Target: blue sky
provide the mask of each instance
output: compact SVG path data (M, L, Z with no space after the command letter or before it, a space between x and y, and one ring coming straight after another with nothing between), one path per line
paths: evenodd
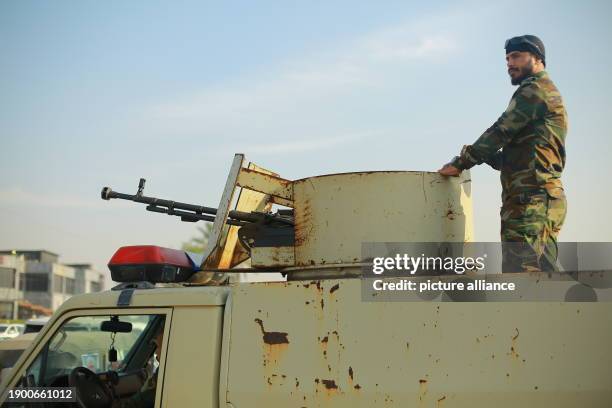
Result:
M100 201L99 190L107 184L119 191L134 191L139 177L147 177L149 194L214 206L218 203L233 153L242 151L249 159L290 179L326 173L365 170L435 170L479 136L504 110L513 91L505 69L503 42L508 37L527 33L539 35L546 44L548 71L564 96L570 122L567 146L568 163L563 177L569 201L569 214L560 239L567 241L612 241L610 164L611 142L607 121L612 113L609 43L612 37L609 20L612 10L609 2L435 2L296 2L0 1L0 248L44 248L60 253L64 262L93 262L101 270L116 248L127 244L150 243L176 247L194 233L195 225L147 212L134 204ZM498 174L484 165L472 171L476 236L480 241L498 241L500 194Z

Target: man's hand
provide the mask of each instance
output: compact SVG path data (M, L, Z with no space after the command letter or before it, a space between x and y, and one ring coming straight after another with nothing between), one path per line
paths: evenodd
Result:
M440 169L437 171L443 176L449 176L458 177L461 173L462 171L449 163L447 163Z

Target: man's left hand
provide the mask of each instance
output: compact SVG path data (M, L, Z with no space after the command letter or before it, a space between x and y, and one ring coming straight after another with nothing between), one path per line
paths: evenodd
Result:
M438 173L442 175L443 176L449 176L458 177L461 173L462 171L449 163L445 164L442 168L438 170Z

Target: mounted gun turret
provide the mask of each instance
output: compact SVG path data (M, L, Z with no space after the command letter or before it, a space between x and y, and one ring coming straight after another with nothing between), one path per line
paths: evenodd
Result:
M392 171L360 172L324 175L290 181L251 163L243 167L244 156L238 153L234 158L219 205L215 208L151 197L144 195L145 180L141 178L136 195L118 193L106 186L102 191L102 199L123 199L145 204L148 211L177 216L185 222L207 221L213 223L212 235L204 252L200 270L191 277L199 283L214 283L223 281L223 274L249 258L252 268L262 271L282 271L289 280L339 276L359 276L362 259L361 246L363 242L464 242L472 240L472 212L469 171L456 178L443 178L436 172ZM236 191L238 195L234 208L230 208Z

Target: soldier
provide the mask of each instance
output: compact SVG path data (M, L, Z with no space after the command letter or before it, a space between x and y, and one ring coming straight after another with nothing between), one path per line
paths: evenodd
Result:
M567 130L567 115L559 92L545 70L546 65L544 43L537 37L529 34L508 39L505 44L507 66L512 85L519 85L506 110L492 126L488 129L471 145L466 145L458 156L439 170L440 175L457 176L464 170L485 162L501 173L502 195L501 220L501 236L503 256L502 272L531 271L557 271L557 237L566 216L566 199L560 178L566 161L564 144Z
M128 399L119 401L119 403L114 405L115 407L126 408L154 408L157 380L157 369L154 369L154 373L147 373L147 377L139 391ZM155 345L154 356L158 364L161 357L161 351L163 339L164 324L161 324L150 342Z

